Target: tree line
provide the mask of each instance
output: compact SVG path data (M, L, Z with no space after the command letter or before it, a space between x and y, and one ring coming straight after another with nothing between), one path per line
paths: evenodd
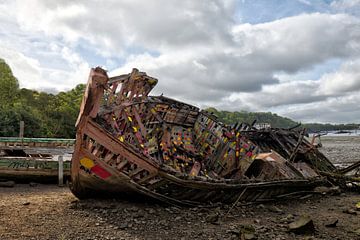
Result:
M319 132L349 130L359 129L360 124L350 123L352 124L332 124L310 123L305 123L297 122L285 117L279 116L276 114L269 112L249 112L243 111L239 112L237 111L233 112L227 111L221 111L214 108L208 108L204 110L212 113L217 116L219 120L227 124L232 124L238 122L243 122L251 124L255 121L258 123L270 123L271 127L278 128L291 128L297 126L306 128L310 132Z
M25 121L24 137L31 137L75 138L75 124L78 114L82 98L85 88L85 84L80 84L71 90L54 94L37 91L23 88L19 88L18 80L14 77L10 68L4 60L0 59L0 137L16 137L19 133L19 121ZM255 120L259 123L270 123L272 127L285 128L293 127L300 124L292 120L269 112L247 112L243 111L239 112L220 111L214 108L208 108L207 111L214 113L221 121L227 124L232 124L238 122L245 122L250 124ZM312 123L314 124L303 124L303 126L313 131L347 130L359 128L359 124L343 124L337 125Z
M79 84L73 89L69 91L56 94L47 93L23 88L19 88L18 80L14 77L10 68L4 61L0 59L0 137L14 137L19 135L19 121L25 121L24 137L43 137L66 138L74 138L75 134L75 125L85 86L84 84Z

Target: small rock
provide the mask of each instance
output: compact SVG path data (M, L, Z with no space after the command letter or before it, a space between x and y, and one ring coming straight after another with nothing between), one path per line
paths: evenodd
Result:
M5 182L0 182L0 187L4 187L11 188L15 186L15 182L13 181L3 181Z
M38 186L38 183L32 182L30 182L29 185L30 187L34 187Z
M135 218L143 218L144 217L144 213L143 212L139 210L139 211L132 216Z
M334 187L330 187L320 186L321 187L316 187L314 190L314 192L320 193L325 195L326 194L337 195L341 194L341 190L338 186Z
M133 207L128 209L133 212L138 212L139 210L139 208L134 206Z
M336 220L330 223L325 225L325 227L334 228L335 228L338 222L338 219L336 219Z
M209 214L206 218L206 222L213 223L213 224L218 222L219 218L219 213L217 212L215 213Z
M119 229L123 230L127 228L128 226L128 224L126 223L121 223L119 227Z
M262 204L260 204L256 207L260 209L265 209L265 206Z
M343 213L354 215L357 215L357 212L355 210L351 209L347 209L343 210Z
M352 232L360 236L360 228L355 230Z
M272 205L268 207L268 210L275 213L281 213L284 211L282 210L276 206Z
M302 215L299 219L293 222L288 225L289 231L299 234L312 233L315 231L315 227L314 226L313 221L310 217L306 215Z
M30 202L26 201L28 202L23 202L22 205L27 206L25 205L30 205Z
M255 228L251 225L242 225L240 228L240 239L249 240L251 240L256 239L255 232Z
M175 213L169 208L165 208L165 212L166 211L171 214Z
M147 210L149 214L155 214L156 212L154 209L150 208Z

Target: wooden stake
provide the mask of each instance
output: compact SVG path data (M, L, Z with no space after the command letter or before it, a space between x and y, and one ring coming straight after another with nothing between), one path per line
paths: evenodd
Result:
M63 187L64 186L63 181L63 157L64 156L60 155L58 157L58 185L59 187Z
M19 138L23 138L24 136L24 121L20 121L20 127L19 134Z

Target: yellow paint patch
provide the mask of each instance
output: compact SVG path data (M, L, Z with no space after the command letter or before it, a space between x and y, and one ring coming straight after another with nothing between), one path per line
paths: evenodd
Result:
M93 161L90 159L85 157L81 159L80 162L81 165L88 169L90 169L95 165Z

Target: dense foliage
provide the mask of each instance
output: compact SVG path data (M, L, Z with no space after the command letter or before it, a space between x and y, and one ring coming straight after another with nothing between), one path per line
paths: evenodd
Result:
M4 61L0 59L0 136L18 136L19 132L19 122L24 120L25 124L24 136L29 137L44 137L75 138L75 124L85 86L84 84L77 85L74 89L66 92L61 92L56 95L32 90L19 88L18 80L14 77L10 68ZM255 120L259 123L270 123L272 127L290 128L299 124L289 118L285 118L269 112L247 112L243 111L239 112L219 111L214 108L208 108L207 111L214 113L221 121L227 124L232 124L238 122L246 122L250 124ZM303 126L313 131L347 130L359 128L359 124L343 124L337 125L312 123L314 124L304 124Z
M75 124L85 86L82 84L67 92L61 92L56 95L27 89L19 89L18 81L13 75L8 65L2 60L0 60L0 136L18 136L19 132L19 121L25 121L24 137L46 137L69 138L74 138L75 134Z

